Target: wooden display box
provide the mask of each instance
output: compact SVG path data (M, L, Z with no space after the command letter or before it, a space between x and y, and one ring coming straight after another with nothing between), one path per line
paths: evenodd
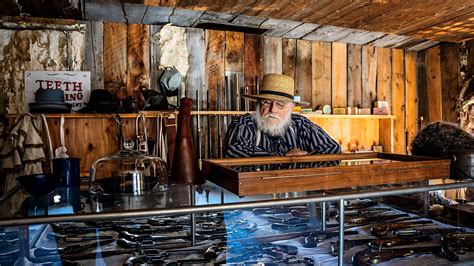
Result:
M386 153L372 153L361 153L301 156L287 157L264 157L242 158L212 159L203 160L202 168L204 177L208 180L240 196L245 196L276 193L343 188L359 186L365 186L445 178L449 178L450 172L450 160Z

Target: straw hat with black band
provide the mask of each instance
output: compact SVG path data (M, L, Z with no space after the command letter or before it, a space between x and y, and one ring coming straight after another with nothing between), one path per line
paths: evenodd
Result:
M289 76L280 74L266 74L263 79L262 86L260 87L259 94L251 95L243 95L241 96L254 100L259 100L264 99L282 101L287 101L292 102L300 106L306 106L310 104L307 102L295 101L294 98L295 87L294 86L294 79Z

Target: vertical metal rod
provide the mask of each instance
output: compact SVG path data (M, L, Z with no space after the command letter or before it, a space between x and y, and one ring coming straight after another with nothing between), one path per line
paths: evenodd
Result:
M225 81L226 99L226 105L227 109L225 110L233 110L232 101L232 82L229 76L225 76Z
M240 92L239 76L240 75L236 74L234 76L235 83L236 97L236 110L239 111L241 110Z
M322 216L322 224L321 222L322 226L322 229L323 231L326 230L326 202L322 202L321 204Z
M196 234L195 236L196 228L196 219L195 215L197 215L193 212L192 214L191 212L191 242L192 246L195 246L196 242ZM195 206L195 189L193 185L190 185L190 206Z
M220 117L217 113L216 117L217 119L217 154L218 158L222 158L221 153L222 146L221 145L221 124ZM218 83L217 88L217 110L220 111L221 111L221 88Z
M223 106L223 110L229 111L228 100L227 102L229 92L228 91L227 82L225 82L222 90L223 98L223 103L222 101ZM222 123L223 131L226 132L227 130L227 115L222 115L223 125Z
M202 157L202 153L201 136L201 124L199 110L200 112L200 103L201 103L199 95L199 90L196 90L197 112L198 110L197 119L197 140L196 142L198 146L197 147L198 159L199 165L200 167Z
M338 265L341 266L343 265L344 245L344 199L340 199L339 204L339 241L338 260Z
M207 118L207 142L208 150L207 157L208 159L211 158L212 152L211 145L212 147L211 141L212 143L211 134L211 117L208 113ZM207 94L207 110L209 111L211 110L210 103L210 94L208 89Z
M250 99L246 98L244 100L244 111L249 111L249 100ZM249 93L249 87L247 86L245 86L244 90L244 94L248 95Z

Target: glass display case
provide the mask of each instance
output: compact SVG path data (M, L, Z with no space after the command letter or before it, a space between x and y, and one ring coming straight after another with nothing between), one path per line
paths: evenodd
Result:
M94 265L103 263L107 265L196 264L234 263L239 264L276 264L322 265L349 264L364 265L378 263L424 263L449 264L455 262L470 263L474 262L474 252L470 252L474 238L470 226L458 227L455 219L440 221L428 217L428 191L434 191L467 187L474 187L474 181L445 179L443 184L434 185L432 181L402 182L386 185L369 185L325 190L273 193L250 196L239 196L211 182L198 186L171 184L169 190L141 195L122 194L112 195L97 195L71 188L59 188L49 194L40 196L30 195L20 188L4 197L0 203L1 249L0 264L22 263L27 265L45 263L56 265ZM425 210L416 214L395 208L383 199L399 195L417 195L425 205Z

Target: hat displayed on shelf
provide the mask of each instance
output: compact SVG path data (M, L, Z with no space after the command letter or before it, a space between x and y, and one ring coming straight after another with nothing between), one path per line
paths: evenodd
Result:
M89 102L88 101L87 106L79 110L80 113L115 113L120 112L120 104L116 97L109 91L104 89L97 89L91 91Z
M167 100L167 97L163 95L157 91L153 90L142 89L141 92L142 94L145 99L145 103L144 110L170 110L170 106Z
M64 92L59 89L38 89L35 93L35 102L29 104L30 112L35 113L66 113L70 112L72 105L65 103L64 96Z
M161 75L159 80L160 84L160 89L163 95L168 96L166 97L173 96L177 96L182 80L182 76L179 72L175 67L166 67Z
M244 97L255 100L265 99L272 100L289 101L301 106L306 106L310 104L307 102L303 102L295 100L295 83L293 78L289 76L280 74L266 74L263 79L263 83L261 87L258 94L252 95L241 95Z

